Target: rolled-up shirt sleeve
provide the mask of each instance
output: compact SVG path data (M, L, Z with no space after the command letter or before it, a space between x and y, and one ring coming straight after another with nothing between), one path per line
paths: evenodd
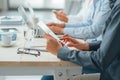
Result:
M82 21L82 15L76 16L78 15L69 15L68 18L68 23L77 23L81 21Z
M96 51L97 51L98 48L99 50L100 46L100 45L102 41L93 41L95 42L91 41L93 42L89 43L89 51L93 51L91 50Z

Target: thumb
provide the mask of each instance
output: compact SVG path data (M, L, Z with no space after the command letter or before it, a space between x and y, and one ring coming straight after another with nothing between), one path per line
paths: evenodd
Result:
M58 12L55 10L52 11L56 16Z
M55 23L52 22L50 23L45 24L48 26L51 26Z

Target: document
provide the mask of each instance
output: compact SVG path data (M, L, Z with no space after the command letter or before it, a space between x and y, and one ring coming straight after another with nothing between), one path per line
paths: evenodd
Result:
M60 41L61 42L57 36L57 35L54 34L47 26L44 22L40 21L39 21L38 25L45 33L49 34L59 42Z

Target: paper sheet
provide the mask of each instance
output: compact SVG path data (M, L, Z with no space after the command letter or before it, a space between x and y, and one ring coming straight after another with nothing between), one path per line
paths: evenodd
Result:
M57 35L56 35L48 28L44 22L40 21L38 24L38 25L45 33L49 34L58 41L60 41Z

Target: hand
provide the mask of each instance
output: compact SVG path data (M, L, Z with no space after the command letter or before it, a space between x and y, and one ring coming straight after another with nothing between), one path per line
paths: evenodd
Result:
M50 23L48 23L47 26L49 27L50 26L54 26L62 28L65 28L65 24L63 23L59 23L61 24L52 22Z
M65 25L66 24L61 24L55 23L51 22L53 23L48 23L47 25L54 33L59 34L63 34L64 29Z
M54 15L55 14L57 19L60 20L64 22L68 22L68 18L66 13L62 10L59 11L53 10Z
M47 26L56 34L63 34L64 30L64 28L62 28L55 26Z
M46 50L50 52L55 55L57 55L58 51L62 46L59 42L58 44L58 41L48 34L46 34L43 36L47 39L47 43Z
M81 50L88 51L89 49L89 44L83 40L81 40L77 41L77 40L71 37L67 34L68 35L64 35L61 39L62 40L66 43L67 43L67 46L70 47L74 47L79 50Z

